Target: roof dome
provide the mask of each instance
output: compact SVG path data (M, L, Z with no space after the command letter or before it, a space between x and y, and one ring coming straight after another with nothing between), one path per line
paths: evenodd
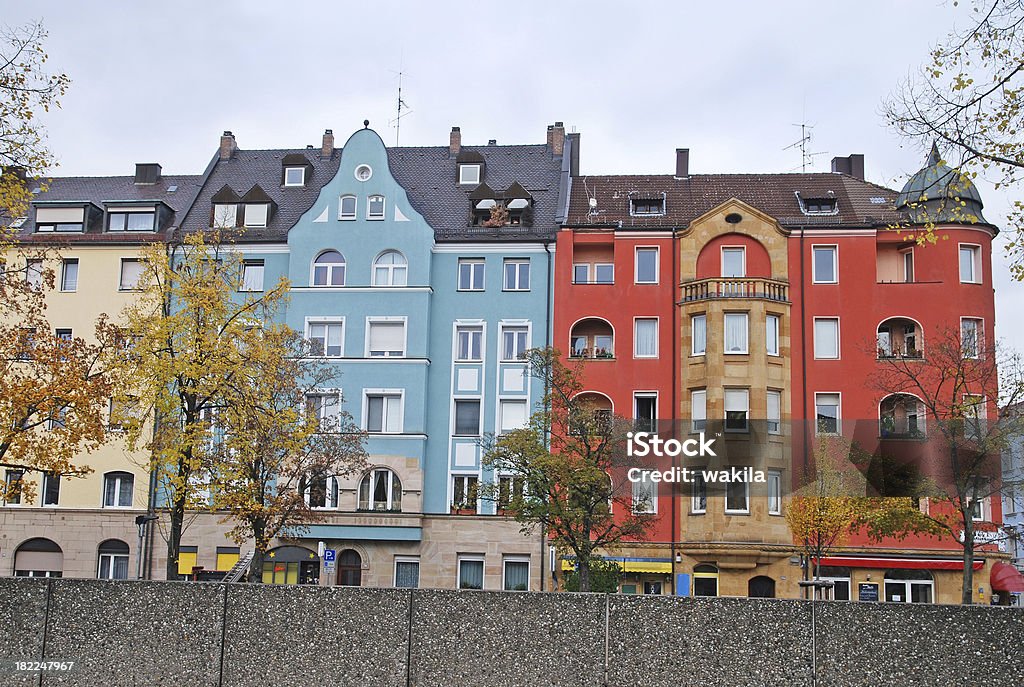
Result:
M958 170L949 167L941 159L937 146L934 142L924 167L910 178L898 196L896 202L897 209L908 213L912 222L962 223L966 224L987 223L982 214L983 203L975 185L968 178L961 176Z

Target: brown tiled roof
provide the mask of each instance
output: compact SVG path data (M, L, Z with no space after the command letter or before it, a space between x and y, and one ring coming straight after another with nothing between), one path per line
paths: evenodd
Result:
M840 173L799 173L795 174L707 174L678 178L668 175L619 175L578 177L573 180L567 224L574 226L613 224L635 229L680 228L731 198L736 198L769 215L787 227L844 225L869 226L893 223L901 218L894 208L896 191ZM833 195L837 199L838 215L804 215L795 192L806 198L824 198ZM665 215L636 217L630 215L630 197L641 199L659 198L665 193ZM596 198L596 209L591 211L589 198Z

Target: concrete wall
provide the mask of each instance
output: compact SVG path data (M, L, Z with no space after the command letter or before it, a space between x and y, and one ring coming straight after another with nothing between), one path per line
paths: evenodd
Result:
M710 599L553 594L68 580L0 579L0 683L7 685L217 685L240 687L273 684L356 684L370 687L523 686L568 687L631 687L811 685L812 607L808 602L764 599ZM814 607L819 687L866 685L1024 685L1024 668L1014 656L1024 641L1024 610L1008 608L820 602ZM11 674L11 660L76 660L72 673Z

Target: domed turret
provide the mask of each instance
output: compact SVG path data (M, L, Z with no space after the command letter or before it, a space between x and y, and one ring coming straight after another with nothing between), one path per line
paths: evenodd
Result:
M987 223L982 214L983 203L975 185L957 170L949 167L941 159L937 146L934 142L924 167L910 178L898 196L896 202L897 209L908 213L912 222L956 223L962 224Z

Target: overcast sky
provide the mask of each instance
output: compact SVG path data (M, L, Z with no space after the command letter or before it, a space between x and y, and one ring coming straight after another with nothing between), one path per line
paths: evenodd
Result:
M926 151L902 145L879 114L883 98L926 59L929 48L957 22L967 21L966 8L935 0L835 3L778 1L769 3L607 2L428 2L363 1L273 3L260 1L91 2L52 0L46 3L7 3L1 21L14 25L35 19L45 21L50 69L67 72L73 82L61 109L46 117L50 144L60 162L56 175L120 175L133 173L135 162L156 161L169 173L200 173L214 153L222 130L233 130L242 148L318 146L324 128L333 128L339 144L366 119L392 145L399 69L404 72L402 98L410 108L401 125L401 145L446 145L451 126L460 125L466 144L544 142L546 125L557 120L581 134L581 173L672 173L675 147L690 147L692 173L800 171L800 152L785 148L800 138L799 122L812 124L813 171L829 171L831 157L863 152L868 180L897 188L923 164ZM1024 285L1011 281L1000 241L994 253L998 337L1022 350ZM981 182L986 218L1002 225L1009 197Z

